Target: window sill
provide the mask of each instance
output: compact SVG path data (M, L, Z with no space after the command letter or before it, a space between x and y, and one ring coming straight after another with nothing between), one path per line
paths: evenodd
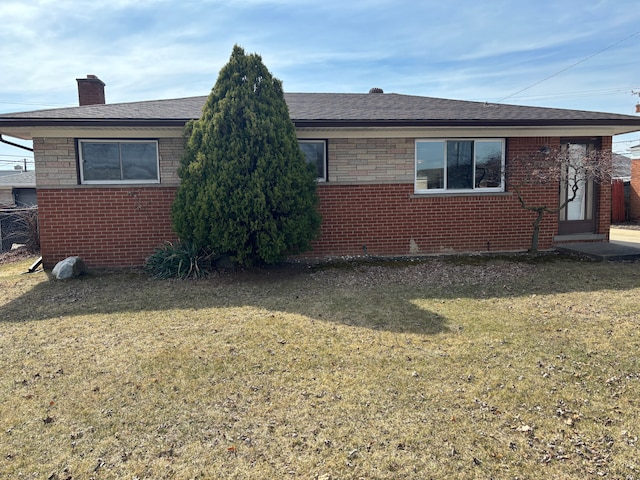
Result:
M137 183L91 183L77 184L69 187L76 188L85 188L89 189L93 188L97 189L112 188L149 188L162 187L173 186L166 183L155 182L151 183L139 182Z
M437 198L460 197L471 197L469 196L478 197L509 197L513 196L513 192L477 192L471 191L469 192L454 192L448 193L444 192L432 193L414 193L409 196L409 198L423 199L430 198Z

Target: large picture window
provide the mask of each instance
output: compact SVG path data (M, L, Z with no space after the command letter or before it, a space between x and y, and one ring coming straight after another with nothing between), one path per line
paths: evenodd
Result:
M81 183L159 183L158 145L157 141L147 140L79 140L78 145L80 168Z
M315 166L317 171L317 177L318 181L326 181L326 142L322 140L299 140L299 145L305 156L307 163Z
M454 192L485 191L504 191L504 139L438 139L436 140L416 140L416 150L415 189L416 193Z

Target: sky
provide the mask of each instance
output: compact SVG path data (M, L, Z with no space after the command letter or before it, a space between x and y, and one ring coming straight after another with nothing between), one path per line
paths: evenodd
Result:
M247 53L258 53L271 73L282 81L286 92L366 93L375 86L386 92L466 100L597 111L635 115L635 106L640 100L640 9L637 0L313 0L106 0L1 0L0 5L0 114L78 105L76 79L93 73L106 83L106 103L114 103L207 95L216 81L218 72L228 62L234 43L243 47ZM0 144L0 171L26 160L32 169L32 153ZM640 132L614 137L614 151L623 154L640 140Z

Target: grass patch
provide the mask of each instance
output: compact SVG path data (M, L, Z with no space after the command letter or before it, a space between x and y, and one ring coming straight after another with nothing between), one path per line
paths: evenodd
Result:
M4 367L0 378L0 476L11 478L255 478L353 479L638 477L637 442L640 435L640 377L638 365L640 308L639 263L617 264L582 262L561 257L532 264L501 257L466 263L433 258L409 264L367 264L312 269L293 267L218 276L196 281L154 280L138 272L100 272L66 282L50 281L45 273L22 275L31 262L0 265L0 358Z

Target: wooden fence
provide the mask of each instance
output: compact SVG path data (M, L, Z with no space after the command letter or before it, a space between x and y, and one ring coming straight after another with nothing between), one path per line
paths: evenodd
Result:
M614 179L612 182L612 187L611 191L612 197L612 202L611 223L620 223L626 221L625 203L624 184L623 180L619 179Z

